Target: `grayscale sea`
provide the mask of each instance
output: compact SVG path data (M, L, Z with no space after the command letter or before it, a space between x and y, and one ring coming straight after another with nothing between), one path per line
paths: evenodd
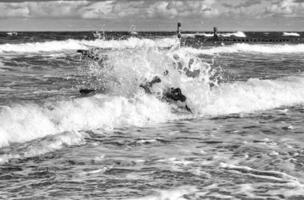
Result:
M106 39L94 39L91 32L25 32L11 33L1 32L0 37L0 199L76 199L129 200L192 200L196 199L225 200L231 199L250 200L299 200L304 198L304 43L236 43L224 45L179 46L179 42L174 33L148 32L132 36L122 32L105 32ZM170 87L179 88L187 98L186 103L191 113L174 102L167 102L161 98L162 90ZM258 32L259 37L273 36L303 38L304 33L290 33L282 32L268 33ZM153 85L153 94L147 94L139 85L159 76L162 82ZM84 58L75 51L92 49L99 60ZM245 37L255 33L232 32L223 34L223 37ZM97 90L94 94L82 95L78 91L85 88ZM186 37L194 37L195 33L189 33Z

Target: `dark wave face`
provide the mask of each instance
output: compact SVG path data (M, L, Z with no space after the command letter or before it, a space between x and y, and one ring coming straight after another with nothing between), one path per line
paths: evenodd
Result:
M0 198L5 199L162 199L304 199L303 148L304 60L303 32L220 32L218 37L245 41L224 44L215 42L204 45L205 38L214 38L211 33L184 33L182 38L193 42L181 46L174 33L140 32L136 34L107 32L98 40L89 32L30 32L6 33L2 32L0 38ZM251 38L257 38L268 42L245 42ZM280 37L294 42L278 42ZM177 94L168 94L168 91L181 91ZM184 97L178 101L177 95Z

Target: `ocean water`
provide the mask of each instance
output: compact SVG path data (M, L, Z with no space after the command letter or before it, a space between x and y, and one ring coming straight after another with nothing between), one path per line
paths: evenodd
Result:
M236 43L229 45L181 46L173 33L140 33L134 38L125 33L106 33L105 39L94 39L90 32L46 33L4 33L0 33L0 199L82 199L167 200L220 199L272 200L291 199L304 199L304 43ZM163 90L169 87L179 87L187 99L186 103L192 112L187 111L175 103L161 100L160 96ZM251 34L255 34L262 38L273 34L277 37L304 37L303 33L280 32L272 33L221 33L223 37L246 37ZM153 94L146 94L139 85L157 75L163 80L153 86ZM81 57L75 50L97 48L94 52L101 60L95 61ZM86 96L78 94L81 88L97 89L97 93ZM209 33L198 33L207 37ZM193 37L193 33L189 33L187 37Z

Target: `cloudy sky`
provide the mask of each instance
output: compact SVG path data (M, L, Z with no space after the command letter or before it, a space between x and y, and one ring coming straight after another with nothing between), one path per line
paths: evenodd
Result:
M168 30L176 30L176 21L182 21L184 30L211 30L213 26L217 26L221 30L287 30L304 31L304 0L0 0L0 30L5 31L20 30L94 30L102 28L109 31L129 30L130 26L135 25L137 30L142 31L155 30L153 31Z

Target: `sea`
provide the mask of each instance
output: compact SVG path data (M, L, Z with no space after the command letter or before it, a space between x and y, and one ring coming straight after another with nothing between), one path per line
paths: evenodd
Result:
M148 200L231 200L297 200L304 199L304 55L304 32L232 32L220 33L222 37L245 38L249 35L256 35L260 41L268 37L295 38L300 42L235 42L228 44L196 44L203 37L212 37L211 33L193 32L183 35L190 38L193 44L181 45L174 32L141 32L131 35L127 32L105 32L101 38L94 38L92 32L0 32L0 199L49 199ZM162 96L166 88L179 88L186 99L187 110L178 102L165 100ZM151 86L152 93L147 93L140 85L147 83L157 76L162 80ZM81 55L77 50L88 50L96 59ZM85 95L78 93L82 89L94 89L95 92Z

